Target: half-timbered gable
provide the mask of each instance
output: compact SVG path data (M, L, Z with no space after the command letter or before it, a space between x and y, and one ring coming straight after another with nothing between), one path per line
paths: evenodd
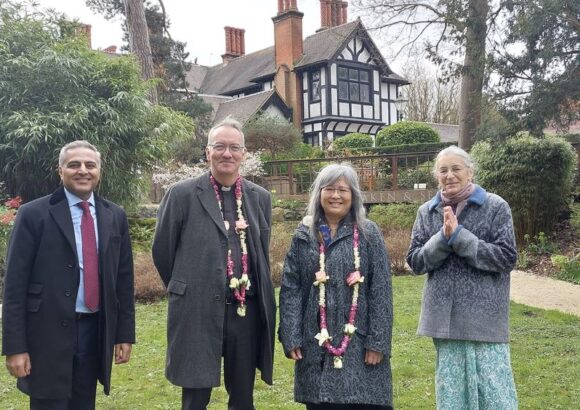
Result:
M274 91L276 96L271 102L281 116L287 116L303 131L304 141L313 145L327 146L335 139L352 132L368 133L374 137L382 127L397 122L398 118L395 102L399 93L399 87L409 82L392 71L360 20L347 22L347 2L336 0L321 0L321 28L314 34L302 39L302 13L298 11L295 0L278 0L279 12L274 18L275 46L246 55L244 41L244 30L226 26L226 53L222 55L223 63L213 67L193 66L187 78L190 88L205 95L217 95L257 102L261 98L247 99L252 94ZM231 100L222 104L234 105ZM217 112L226 112L220 107Z

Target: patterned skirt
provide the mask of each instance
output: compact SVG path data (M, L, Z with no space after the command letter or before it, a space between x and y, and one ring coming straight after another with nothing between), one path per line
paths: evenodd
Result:
M514 380L510 362L510 356L509 343L492 343L456 340L434 339L436 351L436 395L437 409L442 410L452 409L473 410L510 410L518 408L518 403Z

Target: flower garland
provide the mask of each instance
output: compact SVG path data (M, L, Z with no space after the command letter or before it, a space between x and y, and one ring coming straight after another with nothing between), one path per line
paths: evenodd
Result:
M359 284L364 282L364 278L360 272L359 239L359 232L356 223L353 228L354 271L347 275L346 283L353 288L352 300L349 313L349 318L348 322L344 327L342 340L338 348L331 344L331 338L327 328L327 317L325 295L325 283L331 278L326 274L325 267L325 246L323 240L320 244L319 249L319 257L320 269L315 275L316 279L314 285L319 287L319 300L320 332L315 337L319 342L319 346L323 346L327 352L334 356L334 368L341 369L343 365L343 356L356 330L354 325L356 314L358 307L358 298Z
M242 211L242 181L239 175L235 183L235 194L237 209L237 219L235 223L235 231L239 236L242 255L242 274L239 279L234 276L234 262L231 255L231 249L228 250L226 275L229 282L228 285L233 292L234 297L239 303L237 310L237 314L243 318L246 314L246 290L250 288L250 282L248 274L248 257L246 239L246 230L248 226ZM210 180L213 187L220 210L223 217L222 201L219 193L219 189L216 181L212 174ZM229 223L224 219L226 230L229 230Z

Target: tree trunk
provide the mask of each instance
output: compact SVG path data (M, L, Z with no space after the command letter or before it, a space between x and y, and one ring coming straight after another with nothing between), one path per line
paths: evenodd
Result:
M468 17L466 21L465 40L465 55L461 81L461 88L459 104L459 146L468 151L473 145L474 135L481 122L481 103L486 57L485 50L487 30L487 15L489 11L489 6L487 0L469 0Z
M155 77L148 29L146 21L143 0L123 0L125 9L126 20L129 36L129 42L130 50L136 57L139 62L141 69L141 75L144 80L149 80ZM157 104L158 100L157 91L155 87L151 87L149 93L149 99L153 104Z

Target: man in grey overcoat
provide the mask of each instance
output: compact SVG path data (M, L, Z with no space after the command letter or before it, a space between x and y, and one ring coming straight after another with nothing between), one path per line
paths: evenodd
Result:
M260 369L262 380L272 385L275 321L275 302L269 264L269 246L271 222L271 198L269 192L257 185L240 177L239 169L245 154L244 137L238 121L228 118L210 130L206 152L211 170L198 177L177 183L168 190L160 205L153 247L153 259L168 292L168 311L166 376L171 383L182 387L182 409L205 409L210 400L212 388L220 385L221 362L224 357L224 383L229 396L228 409L253 410L253 393L256 368Z

